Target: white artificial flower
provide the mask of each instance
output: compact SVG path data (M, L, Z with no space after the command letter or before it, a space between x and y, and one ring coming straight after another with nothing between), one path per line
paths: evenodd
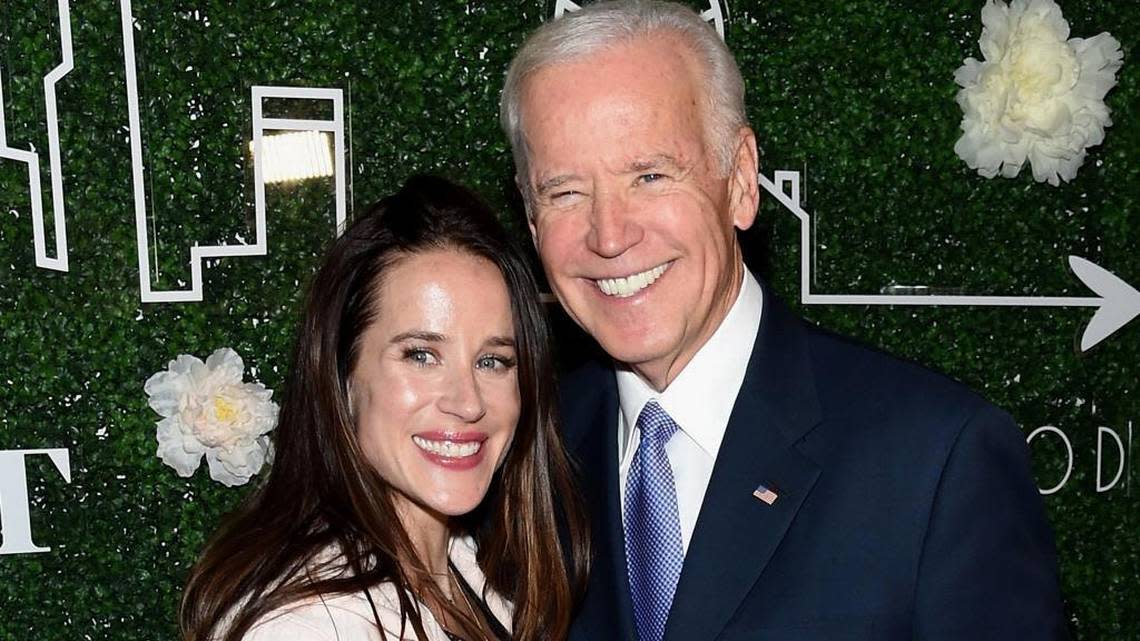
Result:
M150 407L163 417L157 424L158 456L182 477L192 476L205 455L212 478L228 486L243 485L272 458L272 446L267 435L277 424L278 406L270 400L272 392L259 383L243 383L244 364L233 349L223 348L214 352L204 363L194 356L184 354L169 362L168 369L152 375L144 385Z
M1089 39L1069 38L1069 26L1054 0L1014 0L1010 3L988 0L982 11L983 30L979 43L985 61L967 58L955 74L955 81L962 87L956 98L964 113L961 127L964 133L954 146L957 155L984 177L1015 177L1028 158L1035 180L1057 186L1074 178L1085 157L1087 148L1102 143L1106 127L1112 124L1103 97L1116 83L1115 74L1121 68L1123 55L1118 41L1106 32Z

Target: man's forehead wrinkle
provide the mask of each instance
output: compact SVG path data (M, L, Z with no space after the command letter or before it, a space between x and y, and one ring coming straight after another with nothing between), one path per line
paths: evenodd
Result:
M626 47L646 44L646 39L639 38L632 42L573 60L545 66L528 76L523 91L522 109L527 125L521 138L528 151L527 160L533 193L540 194L574 181L590 181L603 175L615 176L657 170L676 176L689 175L703 164L708 151L701 113L699 79L693 77L689 52L683 48L669 56L672 66L643 69L642 78L675 79L664 88L655 80L644 86L635 76L628 83L604 73L610 82L620 83L609 92L595 93L587 103L575 100L576 92L567 90L578 83L571 81L575 77L597 84L596 64L602 56L606 63L622 64L622 60L613 60L613 54L626 54ZM696 123L701 141L688 140L691 123ZM650 37L647 41L676 46L673 38ZM629 133L620 140L614 140L611 135L616 128ZM603 131L593 130L587 123L604 123ZM601 135L611 136L607 144L596 144ZM628 148L636 141L639 148Z

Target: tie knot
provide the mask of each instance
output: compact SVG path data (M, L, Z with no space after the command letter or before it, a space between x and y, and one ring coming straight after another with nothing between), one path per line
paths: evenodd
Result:
M668 414L655 400L650 400L643 408L637 420L637 426L641 433L641 440L654 442L662 444L666 443L679 428L678 424Z

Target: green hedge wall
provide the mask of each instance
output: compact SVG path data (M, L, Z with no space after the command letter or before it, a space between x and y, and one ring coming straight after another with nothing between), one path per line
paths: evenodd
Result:
M70 448L73 479L66 484L44 456L29 460L33 533L51 553L0 557L0 639L170 639L185 572L217 522L253 485L229 490L210 480L204 468L182 480L155 457L154 422L141 384L180 352L204 357L218 347L233 346L268 387L279 390L301 292L333 227L332 187L327 179L269 189L269 255L209 262L202 303L140 304L119 3L101 0L71 7L76 67L57 87L71 272L36 269L26 168L0 159L0 449ZM977 294L1088 295L1065 263L1069 253L1086 257L1134 283L1140 282L1135 205L1140 201L1140 84L1132 56L1140 31L1140 4L1099 0L1065 0L1061 5L1076 37L1109 31L1124 44L1125 64L1108 99L1115 123L1073 183L1056 188L1033 182L1027 170L1015 180L976 177L952 152L961 116L952 74L966 56L977 56L982 0L915 3L899 0L739 0L728 6L727 38L747 78L749 112L762 144L763 168L805 171L806 208L816 216L817 293L876 293L887 284L924 284ZM251 239L253 211L250 98L252 84L343 88L350 125L352 208L359 209L417 171L441 172L476 186L513 224L510 155L496 122L498 92L509 57L527 32L554 14L554 0L520 2L323 0L311 2L202 0L134 6L148 201L160 289L189 282L189 246ZM1128 449L1125 478L1111 492L1096 492L1097 426L1108 426L1123 436L1140 420L1136 364L1140 353L1140 323L1134 323L1086 355L1073 346L1093 312L1088 309L799 306L814 321L952 374L1012 412L1026 431L1052 424L1067 433L1074 450L1071 480L1046 501L1056 531L1069 618L1075 639L1140 639L1140 491L1133 497L1134 467ZM42 77L60 61L56 3L9 0L0 5L4 105L9 145L41 151L46 212L51 217ZM799 301L799 223L769 197L748 243L785 300ZM1042 485L1056 484L1069 459L1056 438L1033 441L1036 472ZM1109 479L1118 459L1109 453L1101 477Z

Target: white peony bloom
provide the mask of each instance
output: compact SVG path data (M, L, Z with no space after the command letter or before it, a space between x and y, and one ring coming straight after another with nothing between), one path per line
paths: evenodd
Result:
M982 11L983 30L979 43L985 61L967 58L955 74L955 81L962 87L956 98L964 113L961 127L964 133L953 148L957 155L984 177L1015 177L1028 158L1035 180L1056 186L1073 178L1084 161L1087 148L1101 143L1111 121L1103 97L1116 83L1115 74L1121 68L1123 55L1118 41L1105 32L1090 39L1069 38L1069 26L1054 0L1014 0L1009 4L988 0Z
M212 478L228 486L243 485L272 458L272 446L267 435L277 424L278 406L270 400L272 392L259 383L243 383L244 364L237 353L226 347L214 352L204 363L196 357L183 354L170 362L166 371L155 373L143 385L151 407L164 418L157 424L158 456L181 476L189 477L196 471L204 454Z

